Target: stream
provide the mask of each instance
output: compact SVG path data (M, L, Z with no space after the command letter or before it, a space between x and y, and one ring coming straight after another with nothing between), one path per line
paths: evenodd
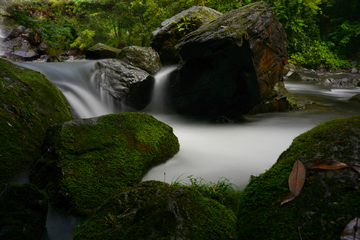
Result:
M346 101L352 96L360 93L360 88L352 89L328 89L311 82L285 81L285 87L295 98L302 99L309 103L313 103L307 111L295 111L276 113L269 113L246 116L246 122L235 124L215 124L204 118L183 116L174 113L164 101L164 91L163 84L170 72L174 70L174 66L164 68L155 76L156 80L152 102L143 110L171 126L180 143L180 151L172 158L165 163L152 168L143 178L143 180L156 180L165 181L169 183L175 179L187 181L187 176L200 177L208 181L216 182L222 177L226 178L240 190L245 187L251 175L259 175L271 167L276 161L280 154L288 148L295 137L322 122L332 119L360 114L359 103ZM98 83L92 78L94 71L94 61L70 61L62 63L17 63L19 65L36 70L41 72L62 91L72 107L74 116L78 118L87 118L117 112L132 111L132 110L113 99L108 92L100 88ZM72 239L71 231L81 219L71 216L65 216L50 208L47 223L47 231L42 240ZM27 172L15 179L19 182L27 182Z

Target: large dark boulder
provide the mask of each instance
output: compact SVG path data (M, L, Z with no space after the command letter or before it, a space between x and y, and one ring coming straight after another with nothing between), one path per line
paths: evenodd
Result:
M96 71L94 75L94 79L99 83L102 88L108 91L112 96L120 101L122 101L127 105L137 110L141 110L146 107L151 100L151 95L155 80L153 76L141 69L128 64L120 60L114 59L109 59L98 61L95 65Z
M0 239L23 240L36 240L40 239L45 229L46 220L48 209L48 200L45 193L39 190L35 185L27 184L8 183L0 185Z
M115 58L117 57L121 50L101 43L98 43L87 50L86 55L86 59L98 59Z
M119 239L127 240L150 239L158 240L173 239L193 239L204 240L235 239L234 225L236 218L232 211L224 206L213 200L203 197L196 189L188 187L177 187L171 186L166 183L155 181L148 181L140 184L133 188L128 189L123 192L119 191L115 193L100 207L93 214L82 226L75 231L74 239Z
M217 18L222 15L221 13L209 8L201 6L194 6L164 21L160 25L160 27L153 31L150 37L150 46L156 50L159 53L162 64L175 63L179 62L179 58L174 47L177 43L179 39L188 33L197 29L204 24Z
M283 27L277 19L275 13L266 2L260 1L227 13L183 37L175 47L184 63L172 76L169 97L171 103L178 112L186 114L217 115L231 111L246 112L254 105L266 99L272 91L275 84L283 79L283 69L287 58L286 43L286 34Z
M158 55L157 54L152 48L148 47L132 46L128 46L130 47L123 48L117 57L119 59L131 65L139 68L144 70L150 74L154 74L159 71L162 67L162 65Z
M38 72L24 68L4 60L0 59L0 144L0 167L1 171L0 178L0 184L6 182L24 169L36 159L40 157L40 147L44 138L47 129L50 125L67 121L73 119L69 111L70 107L65 98L58 88Z
M237 224L238 234L238 239L300 239L339 239L346 225L353 219L360 216L360 194L359 190L360 166L359 154L360 130L360 116L355 116L331 120L323 123L295 138L290 147L282 153L274 165L266 172L256 177L252 176L248 185L241 194L239 201L239 208ZM305 183L299 195L293 200L280 206L283 200L289 193L288 179L296 160L300 160L304 164L306 171L306 178ZM315 169L309 169L314 163L337 161L352 166L357 165L357 171L351 167L333 170Z
M117 189L131 187L140 182L144 174L153 166L166 161L179 151L179 143L171 127L149 115L145 113L126 112L128 113L112 114L94 118L76 120L52 126L48 131L42 147L42 158L35 163L30 173L30 182L46 190L55 206L62 207L84 214L98 207L103 201L111 196Z

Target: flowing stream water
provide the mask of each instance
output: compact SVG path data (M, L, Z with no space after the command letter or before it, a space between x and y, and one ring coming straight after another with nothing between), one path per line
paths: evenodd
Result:
M283 151L287 149L295 137L320 123L330 119L360 114L360 103L346 101L352 96L360 93L360 89L334 90L327 89L313 83L305 82L285 81L286 88L297 98L305 99L317 106L306 111L294 111L279 113L271 113L246 116L247 121L237 124L215 124L203 118L182 116L175 113L167 106L164 100L164 85L168 74L176 68L172 66L163 68L156 76L156 81L152 101L144 111L153 115L158 119L173 127L174 131L180 142L180 151L172 158L165 163L152 168L143 178L143 180L157 180L169 182L175 179L186 180L188 176L201 177L208 181L216 181L223 177L227 178L239 189L243 189L248 182L250 175L258 175L271 167ZM75 61L62 63L24 63L18 64L41 72L60 89L68 100L77 118L86 118L116 112L126 111L128 109L116 101L104 90L100 88L98 83L92 78L94 70L94 61ZM42 239L72 239L71 231L78 223L80 219L69 216L64 216L50 209L47 224L47 235Z

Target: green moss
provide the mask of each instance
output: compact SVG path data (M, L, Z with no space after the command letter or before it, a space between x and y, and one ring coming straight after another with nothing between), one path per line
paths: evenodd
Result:
M6 182L29 164L40 156L40 146L45 135L46 130L50 125L66 121L73 119L69 111L69 106L66 100L60 91L40 73L35 71L23 68L4 60L0 60L0 139L0 167L1 171L0 178L0 183Z
M51 143L44 148L45 153L49 148L54 150L43 155L46 159L37 164L31 174L31 181L40 186L47 188L48 192L57 199L59 197L65 197L70 200L73 210L83 214L97 207L116 190L120 188L133 186L138 183L146 172L153 166L165 161L174 155L179 149L179 143L171 128L153 117L145 113L122 113L107 115L95 118L68 122L54 129L50 129L50 135L46 141ZM55 170L53 175L59 175L45 186L43 184L46 180L47 168Z
M117 57L121 51L121 49L118 49L101 43L99 43L95 45L88 49L88 51L98 51L107 50L111 52L115 52Z
M251 177L249 185L244 190L241 195L240 200L237 226L240 239L299 239L299 234L304 239L338 239L348 222L360 214L360 192L358 188L360 184L359 180L360 174L350 168L329 171L325 170L309 170L310 166L317 162L332 160L344 162L350 165L358 162L358 157L360 133L360 116L332 120L323 123L294 139L292 145L281 155L277 161L269 170L257 177ZM303 161L307 171L307 179L300 195L290 202L282 206L279 205L289 192L288 183L288 178L295 160Z
M158 239L202 239L206 240L215 239L230 239L235 236L234 230L235 216L231 211L220 204L214 201L204 197L194 188L188 187L174 187L162 182L152 181L148 181L142 183L135 187L116 194L110 198L94 212L94 214L75 231L75 239Z

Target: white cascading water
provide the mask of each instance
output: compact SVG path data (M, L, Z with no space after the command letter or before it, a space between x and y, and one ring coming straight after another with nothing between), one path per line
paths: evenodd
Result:
M6 37L5 34L2 29L2 25L0 23L0 38L5 38ZM4 53L4 50L2 48L2 42L0 39L0 55L1 57Z
M166 108L163 101L164 92L161 85L166 84L168 74L173 71L175 67L162 69L156 76L156 84L154 88L153 99L149 106L144 110L171 126L180 143L180 151L172 159L151 169L143 178L143 180L157 180L169 182L177 178L187 181L187 176L201 177L208 181L216 181L223 177L227 178L240 189L244 188L248 182L250 175L259 175L271 167L276 161L281 153L286 150L295 137L320 123L330 119L360 114L359 103L345 101L352 96L360 93L360 89L334 90L330 91L322 87L309 82L286 82L286 87L296 98L304 98L318 103L321 107L313 110L278 113L259 114L252 116L246 116L247 121L239 124L214 124L203 118L181 116ZM97 116L127 110L105 91L99 89L99 84L92 81L95 61L75 61L63 63L23 63L19 65L31 68L40 71L62 91L77 114L81 118ZM71 239L69 231L70 227L63 222L70 222L70 226L74 227L74 220L65 218L56 219L59 215L48 216L47 229L47 236L41 240Z

